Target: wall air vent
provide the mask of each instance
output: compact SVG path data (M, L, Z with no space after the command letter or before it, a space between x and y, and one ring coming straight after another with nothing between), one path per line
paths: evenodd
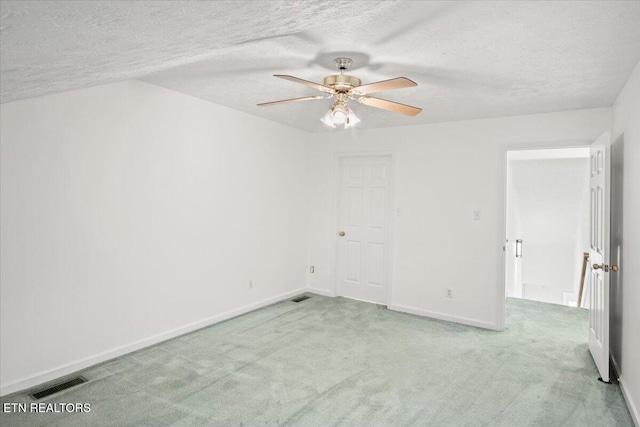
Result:
M78 376L67 381L53 385L53 386L43 390L30 394L31 397L37 400L41 399L77 385L87 382L88 380L82 376Z
M290 300L293 302L298 303L306 300L312 297L306 296L300 296Z

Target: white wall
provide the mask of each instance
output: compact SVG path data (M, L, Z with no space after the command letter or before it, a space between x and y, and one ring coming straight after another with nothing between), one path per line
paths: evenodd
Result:
M328 293L332 292L333 251L335 243L336 157L338 153L392 151L395 163L395 208L402 208L402 217L394 217L392 290L390 306L395 309L491 328L500 328L502 319L496 317L498 303L502 304L503 287L502 253L504 188L500 184L506 144L527 144L542 146L559 141L588 143L610 128L611 108L596 109L394 128L335 132L313 135L310 150L309 263L316 266L316 273L309 276L309 287ZM473 210L481 210L482 221L473 221ZM453 290L453 298L445 298L445 287Z
M303 132L142 82L131 81L5 104L1 108L1 372L1 394L24 388L126 352L299 292L305 286L307 211L307 137ZM248 290L248 280L253 280L254 289Z
M616 163L623 162L622 177L616 176L620 172L613 169L614 193L612 203L612 216L617 223L612 231L612 263L618 263L620 267L618 274L611 277L611 298L612 304L611 327L611 352L620 376L620 383L637 426L640 425L640 343L639 335L640 327L640 164L640 62L613 105L612 149ZM622 196L615 194L616 186L615 182L621 179L622 185ZM620 212L614 212L621 207L621 223Z

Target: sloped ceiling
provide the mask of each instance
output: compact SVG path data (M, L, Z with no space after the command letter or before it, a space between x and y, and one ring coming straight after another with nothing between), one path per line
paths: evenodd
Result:
M328 128L318 121L330 106L330 99L262 108L257 103L318 94L311 88L274 78L272 74L289 74L316 82L336 72L333 57L348 56L355 60L350 72L366 83L402 76L415 80L419 86L375 94L379 97L424 108L421 114L411 118L357 104L352 108L361 119L360 128L386 127L596 107L610 106L640 58L640 1L543 2L537 1L488 2L322 1L1 1L0 54L1 98L2 103L129 79L138 79L308 131L341 131Z

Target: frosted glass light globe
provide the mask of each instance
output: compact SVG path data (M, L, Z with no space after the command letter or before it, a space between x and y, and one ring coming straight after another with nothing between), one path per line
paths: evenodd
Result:
M347 116L344 111L338 110L333 112L333 120L334 124L339 125L341 125L345 123Z

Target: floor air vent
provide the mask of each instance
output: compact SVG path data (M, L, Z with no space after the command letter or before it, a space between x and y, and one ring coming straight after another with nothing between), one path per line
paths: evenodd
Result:
M312 297L306 296L301 296L296 298L295 298L290 301L295 302L297 302L296 303L304 301Z
M41 399L64 390L89 381L85 377L80 376L67 381L55 385L46 389L30 394L30 396L37 400Z

